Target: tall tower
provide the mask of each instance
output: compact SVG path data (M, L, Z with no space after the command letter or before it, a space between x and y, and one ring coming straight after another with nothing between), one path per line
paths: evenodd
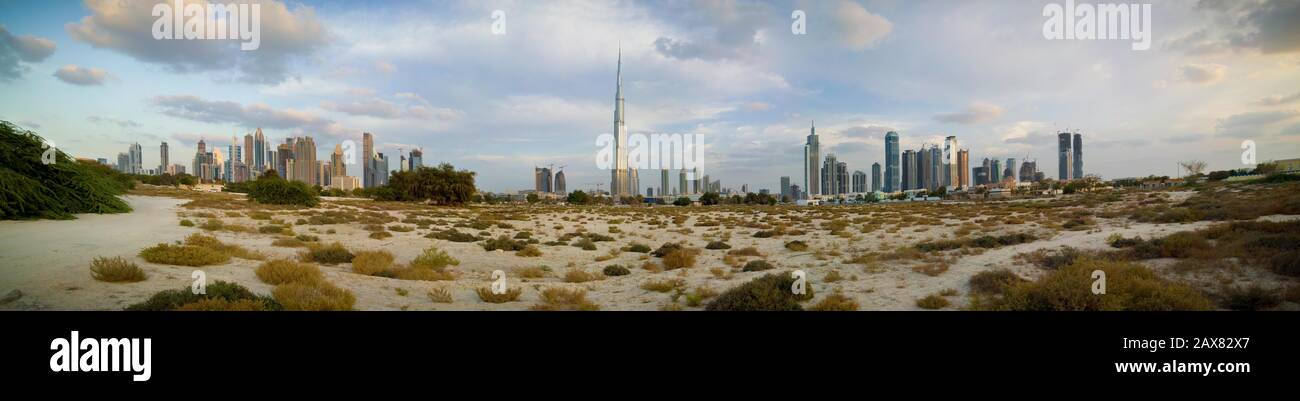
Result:
M1072 152L1073 150L1072 158L1073 178L1078 179L1084 176L1083 170L1082 151L1082 139L1080 133L1074 133L1073 136Z
M271 150L266 147L266 139L260 127L255 131L254 145L252 149L254 153L254 164L257 171L256 174L259 175L267 169L267 152Z
M688 188L687 175L687 170L683 168L679 170L679 180L678 184L677 195L685 195L691 193Z
M1068 180L1072 178L1072 164L1073 154L1072 149L1071 134L1067 132L1060 132L1058 135L1058 172L1059 180L1064 181Z
M167 171L169 164L169 149L168 145L165 141L160 144L160 165L158 173L160 175Z
M900 173L900 160L899 137L897 133L893 131L888 131L885 137L885 173L884 192L889 193L900 191Z
M820 165L820 151L819 138L815 131L815 121L813 121L810 128L810 134L806 137L805 152L805 171L804 184L805 191L811 196L821 195L823 192L820 183L821 176Z
M958 179L956 185L965 188L970 188L970 177L969 154L969 149L963 149L958 151L957 158L958 163L957 167L958 175Z
M657 193L661 196L658 197L662 198L668 195L670 191L669 187L670 177L670 173L668 169L661 169L661 184Z
M960 185L960 177L958 157L959 148L956 136L949 136L945 139L943 151L943 162L944 168L943 177L944 187L956 187Z
M624 117L624 98L622 94L621 65L621 49L620 47L618 58L616 74L616 94L614 115L615 135L614 170L612 171L610 191L613 197L630 195L630 175L628 168L627 134Z
M340 144L336 144L330 160L332 170L331 175L334 177L340 177L347 176L346 167L343 151Z
M363 135L363 155L361 156L362 166L363 188L370 188L376 186L373 171L375 166L372 165L374 156L373 134L366 132Z

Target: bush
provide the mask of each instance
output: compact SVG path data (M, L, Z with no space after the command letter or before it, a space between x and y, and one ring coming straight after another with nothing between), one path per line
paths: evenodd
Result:
M717 250L730 249L731 247L730 245L724 242L720 241L711 241L706 245L705 249L713 250Z
M307 250L303 251L300 255L303 261L314 262L329 265L352 262L354 255L339 242L335 242L329 245L309 244Z
M386 231L378 231L372 232L369 236L369 238L374 239L384 239L389 238L393 236L390 232Z
M446 288L440 287L434 287L429 290L427 294L431 301L437 303L452 303L454 300L452 295Z
M275 285L290 283L309 283L322 280L323 276L319 268L313 265L295 262L287 259L277 259L262 263L255 271L258 278L265 283Z
M1273 272L1282 275L1293 277L1300 277L1300 251L1292 250L1294 251L1285 252L1274 255L1270 260L1270 267Z
M789 249L789 250L798 252L808 250L808 245L802 241L796 240L794 241L790 241L785 244L785 248Z
M563 278L563 281L569 283L581 283L600 279L597 275L588 272L584 270L573 269L566 272Z
M977 273L970 278L969 282L972 292L979 294L992 295L1002 294L1008 288L1019 283L1027 281L1009 270L1002 268Z
M803 309L799 302L814 298L814 292L811 286L805 286L803 295L794 294L792 290L795 279L788 274L767 274L728 290L723 293L706 305L705 310L712 311L799 311Z
M516 256L525 257L537 257L542 256L542 253L538 247L531 245L527 245L522 249L516 252Z
M264 174L256 180L248 183L248 198L255 202L265 204L292 205L310 207L316 207L319 203L319 194L306 184L300 181L291 181L282 179L273 174Z
M445 252L435 247L431 247L426 249L410 263L410 267L429 269L437 271L441 271L448 266L458 266L461 262Z
M919 308L933 310L941 309L950 305L950 301L936 294L931 294L916 301L916 304Z
M280 306L275 300L255 294L246 288L240 285L223 281L216 281L205 287L205 294L194 294L191 288L187 286L177 290L166 290L156 293L146 300L129 306L124 309L130 311L159 311L174 310L184 305L195 303L206 299L221 300L232 302L247 300L255 301L263 304L266 310L279 310Z
M671 252L682 248L682 244L670 242L662 245L657 249L650 254L654 256L662 258Z
M977 301L973 309L1044 311L1112 311L1129 310L1148 311L1207 310L1212 306L1205 297L1192 288L1182 284L1169 282L1158 277L1149 269L1131 262L1079 259L1074 263L1043 276L1034 282L1020 283L1006 288L1001 298L995 298L986 303ZM1092 294L1092 273L1095 269L1105 272L1106 282L1106 294Z
M195 222L194 224L192 220L184 219L180 221L179 225L185 227L195 227Z
M694 267L696 263L696 258L699 252L698 249L693 249L682 248L673 251L664 256L662 261L663 265L666 270L672 270L680 268L685 268Z
M504 293L498 294L494 293L489 286L476 289L476 293L483 302L496 303L515 302L522 293L522 289L518 287L509 288Z
M624 266L618 265L608 265L603 270L603 274L607 276L622 276L630 274L630 270Z
M597 246L592 239L584 237L574 242L572 246L580 248L584 250L591 251L597 250Z
M482 246L487 251L501 250L508 251L518 251L523 249L529 244L525 241L521 240L515 240L505 235L503 235L495 239L490 239L484 242Z
M770 270L776 267L765 260L753 260L746 263L742 269L743 272L750 272Z
M393 254L383 249L378 251L362 251L355 253L352 262L352 271L355 273L370 276L379 275L391 268L395 259Z
M272 294L276 301L280 303L285 310L296 311L344 311L351 310L356 301L355 297L350 291L338 287L326 281L316 281L312 282L295 282L278 285L272 290Z
M163 243L145 249L140 252L139 256L150 263L196 267L228 263L231 256L206 247L187 245L174 245Z
M43 138L31 131L24 130L7 121L0 121L0 220L25 219L70 219L79 213L122 213L131 211L130 207L118 196L134 185L134 179L93 161L79 162L56 148L48 148ZM45 164L41 158L48 149L53 149L53 164Z
M634 242L623 248L623 251L638 253L648 253L652 250L649 246L644 244Z
M241 312L258 311L267 311L272 310L265 301L261 300L242 299L233 301L217 298L205 298L194 302L182 305L172 310L178 311L237 311Z
M680 279L668 279L666 280L648 281L641 284L640 288L649 291L665 293L669 292L684 286L685 284L684 280Z
M586 291L579 289L548 288L543 290L539 297L542 303L532 306L529 310L538 311L599 311L599 306L586 299Z
M850 297L837 292L827 296L809 309L812 311L857 311L859 307L858 303Z
M1266 289L1258 285L1252 285L1247 287L1240 287L1234 286L1225 288L1223 292L1223 298L1222 306L1230 310L1247 311L1251 311L1266 310L1274 308L1281 304L1282 298L1277 292Z
M90 269L92 276L95 280L109 282L135 282L144 281L147 277L144 271L134 263L132 263L120 257L107 258L101 257L97 257L92 261Z

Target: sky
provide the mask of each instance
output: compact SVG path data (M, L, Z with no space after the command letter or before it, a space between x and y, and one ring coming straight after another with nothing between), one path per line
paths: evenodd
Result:
M200 138L222 147L258 127L276 144L291 136L313 135L322 156L343 140L360 141L362 132L374 133L378 150L392 156L398 149L423 148L425 165L443 162L476 171L480 190L506 192L533 188L533 166L563 165L570 190L608 186L609 173L596 168L597 136L612 133L617 60L621 51L628 132L697 134L705 137L704 172L728 187L779 190L779 176L801 176L802 145L814 120L824 153L833 153L853 171L884 160L884 132L897 131L906 150L955 135L975 166L984 158L1036 159L1049 177L1056 171L1055 131L1070 130L1083 134L1084 172L1108 178L1178 174L1178 161L1204 160L1211 170L1242 168L1242 141L1254 141L1258 160L1300 158L1300 23L1300 0L1151 1L1151 49L1132 50L1132 40L1050 40L1044 36L1044 6L1065 1L294 1L262 1L260 48L244 51L235 40L155 40L152 35L154 1L0 1L0 118L37 132L73 156L113 159L133 142L142 144L146 169L159 164L158 142L169 142L171 162L188 166ZM792 33L795 10L804 12L805 33ZM641 171L642 187L657 186L658 172ZM506 29L494 35L494 22Z

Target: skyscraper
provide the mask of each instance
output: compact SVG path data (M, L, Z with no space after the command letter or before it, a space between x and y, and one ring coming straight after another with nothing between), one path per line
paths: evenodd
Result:
M658 194L662 197L669 195L669 178L670 174L668 169L661 169L661 180L659 189Z
M823 195L835 195L839 194L838 189L838 178L837 169L838 161L835 155L832 153L826 155L823 163L821 167L821 177L820 186Z
M376 186L375 179L375 156L373 138L371 133L365 132L363 135L363 153L361 157L362 161L362 179L364 188L371 188Z
M780 179L780 195L782 197L778 200L784 201L788 199L794 200L795 199L792 195L791 190L791 184L789 176L781 176Z
M886 162L885 171L885 175L884 192L895 192L900 190L900 159L899 138L897 133L893 131L889 131L885 137L885 158Z
M409 164L407 171L413 171L423 166L422 159L422 149L411 149L408 160Z
M346 165L342 149L341 144L336 144L330 160L331 168L331 176L338 177L347 176Z
M266 145L266 139L260 127L256 129L255 134L253 150L254 154L254 167L258 176L267 169L267 158L269 150Z
M997 185L1002 181L1002 172L1003 174L1002 164L1001 160L994 158L990 160L990 170L989 168L988 173L990 184Z
M954 136L949 136L945 138L943 153L943 163L944 167L943 178L943 186L951 188L954 188L960 185L960 174L958 156L959 150L957 138Z
M1025 182L1033 182L1038 181L1037 174L1038 172L1036 168L1036 160L1030 160L1026 159L1021 164L1019 171L1019 180Z
M963 188L969 188L970 184L969 149L960 149L957 156L959 179L957 185Z
M137 143L133 143L129 148L129 174L143 174L142 161L142 147Z
M679 169L679 183L677 195L682 195L689 194L690 190L688 189L687 174L686 169Z
M1076 133L1073 135L1072 158L1073 178L1078 179L1084 177L1083 168L1082 141L1081 134Z
M254 137L250 134L246 134L243 139L243 163L251 169L255 169L256 161L256 149Z
M929 178L929 190L936 191L941 187L945 187L944 177L947 169L945 167L943 159L943 152L939 145L932 145L929 150L930 156L928 169L930 169Z
M163 141L165 142L161 142L160 149L160 165L158 174L160 175L166 171L168 166L170 166L169 161L169 148L167 142Z
M852 176L852 184L851 193L862 193L867 192L867 174L860 170L855 170Z
M1018 172L1018 167L1015 158L1006 158L1006 165L1003 174L1004 179L1009 177L1015 180Z
M534 167L535 191L540 194L552 192L552 177L550 168L546 168Z
M287 138L285 144L278 145L276 153L277 157L275 167L280 177L286 179L292 179L293 176L289 169L294 159L294 152L292 144L294 142L293 138Z
M1058 172L1059 180L1064 181L1071 179L1073 170L1073 154L1072 149L1071 134L1067 132L1058 132Z
M872 164L871 189L872 192L876 192L881 190L882 184L882 175L880 163L877 162Z
M299 138L295 141L293 146L294 166L294 180L301 181L310 185L320 185L317 181L316 159L316 146L312 137L308 136Z
M821 174L820 169L820 151L819 138L815 131L815 121L811 123L810 133L806 138L804 157L804 187L806 192L811 196L819 195L823 193L820 183Z
M914 159L916 165L913 171L914 179L914 183L911 190L928 189L930 180L927 175L929 173L928 169L930 165L930 155L927 146L923 145L916 152Z
M621 48L618 57L616 76L616 85L614 119L615 140L614 145L614 167L611 178L610 192L614 197L634 195L630 180L632 175L629 171L627 141L627 134L624 117L624 98L621 91L622 86L621 75Z
M901 190L905 191L915 188L915 174L914 169L916 164L915 162L916 152L910 149L903 151L901 158Z
M561 169L560 171L556 172L553 185L553 191L558 194L562 195L566 194L566 181L564 173Z

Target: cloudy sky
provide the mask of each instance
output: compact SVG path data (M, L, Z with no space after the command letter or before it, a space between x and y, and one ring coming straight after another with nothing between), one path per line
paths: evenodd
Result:
M953 134L970 150L973 164L986 157L1038 158L1041 170L1055 172L1055 130L1077 130L1084 135L1085 171L1110 178L1174 173L1179 160L1202 159L1213 169L1239 168L1242 140L1255 140L1260 160L1300 157L1300 23L1300 2L1274 0L1153 2L1151 50L1133 51L1128 40L1046 40L1043 34L1045 1L507 1L263 2L261 47L242 52L237 41L158 41L151 36L153 1L0 1L0 117L38 132L75 156L113 158L133 141L144 145L146 167L158 164L158 142L169 142L172 161L187 164L200 137L224 146L232 136L261 126L274 143L295 135L313 135L323 154L343 140L374 132L381 151L422 146L427 164L443 161L479 172L479 187L493 192L531 188L533 165L564 165L571 191L608 183L608 173L595 169L596 136L612 131L615 61L621 45L627 122L630 132L705 134L705 171L728 187L777 188L780 175L800 175L801 145L814 119L824 148L857 171L883 159L883 132L900 131L903 148L915 148ZM795 9L807 14L806 35L790 33ZM493 10L505 11L505 35L492 34ZM642 185L657 185L657 171L642 172Z

